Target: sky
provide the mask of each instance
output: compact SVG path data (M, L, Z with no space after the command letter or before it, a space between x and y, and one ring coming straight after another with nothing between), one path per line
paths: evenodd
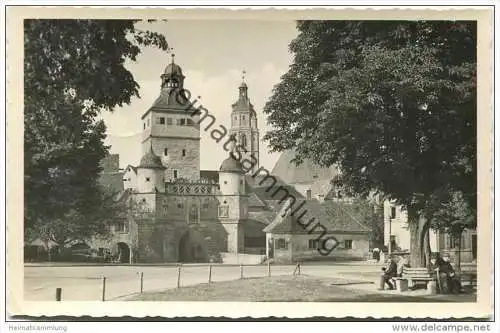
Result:
M270 153L266 143L261 139L270 128L262 110L274 87L280 81L280 77L287 72L294 56L288 50L289 43L297 36L295 21L218 20L171 20L167 22L139 23L136 27L164 33L175 56L175 63L181 66L185 77L184 87L190 91L193 96L201 96L199 102L217 119L215 124L222 124L229 129L231 106L237 99L239 86L242 80L242 71L246 70L245 81L249 87L248 95L257 113L261 140L260 149L260 164L271 171L280 153ZM140 148L141 116L149 108L160 93L160 76L166 65L171 62L171 56L164 51L149 47L144 49L134 62L129 62L125 64L140 86L139 91L141 98L134 98L130 104L102 116L107 126L108 134L106 144L111 145L110 152L120 155L120 167L125 167L129 164L137 165L142 155ZM216 143L210 136L210 133L201 130L201 148L200 166L201 170L216 170L227 156L220 143Z

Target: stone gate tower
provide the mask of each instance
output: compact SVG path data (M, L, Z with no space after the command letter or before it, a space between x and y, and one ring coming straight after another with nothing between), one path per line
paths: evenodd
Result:
M254 173L259 167L259 134L256 111L248 96L248 87L244 80L244 75L243 80L239 88L239 96L237 101L232 106L230 134L236 137L238 145L244 147L241 160L246 159L253 162L253 168L247 172Z
M165 181L171 181L181 178L191 180L198 180L200 176L200 137L199 114L195 114L184 88L184 77L181 67L174 63L174 59L172 55L172 62L167 65L161 77L161 88L160 95L153 104L144 114L141 118L143 123L142 144L143 155L147 152L151 145L155 154L161 157L162 163L165 167Z

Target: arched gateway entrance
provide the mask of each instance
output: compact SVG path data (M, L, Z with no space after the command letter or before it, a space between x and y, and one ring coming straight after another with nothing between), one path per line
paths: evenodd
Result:
M129 263L130 261L130 248L127 244L123 242L119 242L117 245L117 248L116 261L120 263Z
M184 233L179 242L178 261L187 263L192 262L208 262L208 256L206 243L204 239L198 232L191 230Z

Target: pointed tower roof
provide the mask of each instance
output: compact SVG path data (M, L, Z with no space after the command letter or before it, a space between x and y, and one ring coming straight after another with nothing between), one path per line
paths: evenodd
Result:
M243 171L243 167L239 160L236 159L231 151L228 158L223 161L220 168L220 172L224 172L241 173L246 173Z
M167 112L171 111L175 113L187 111L192 109L190 101L191 96L186 96L190 93L184 89L184 81L185 77L182 72L182 68L174 62L174 55L173 53L171 63L168 64L161 75L161 87L160 94L149 109L142 117L143 119L149 111L154 111Z
M171 63L167 65L164 71L164 75L171 76L183 77L184 78L181 67L177 64L175 64L174 58L175 60L175 55L173 52L171 55Z
M139 166L137 168L159 169L165 169L165 168L162 163L161 158L154 153L152 148L152 144L151 143L149 149L146 153L141 159Z
M238 99L234 104L233 102L232 107L233 111L248 111L255 112L254 107L250 100L248 96L248 87L246 83L245 82L245 76L246 72L244 70L242 76L242 81L239 87L239 95Z

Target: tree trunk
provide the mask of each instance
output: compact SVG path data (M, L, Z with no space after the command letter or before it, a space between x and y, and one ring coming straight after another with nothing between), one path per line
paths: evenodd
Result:
M425 267L424 242L424 237L426 233L426 228L428 232L428 225L427 221L419 216L415 208L408 206L408 221L410 233L410 263L411 267Z
M461 244L462 232L461 232L457 234L457 238L454 245L455 248L454 265L453 264L455 271L460 272L461 251Z
M429 264L430 260L431 251L430 242L430 230L429 225L427 222L424 227L423 234L424 232L423 243L424 261L424 265L427 266Z

